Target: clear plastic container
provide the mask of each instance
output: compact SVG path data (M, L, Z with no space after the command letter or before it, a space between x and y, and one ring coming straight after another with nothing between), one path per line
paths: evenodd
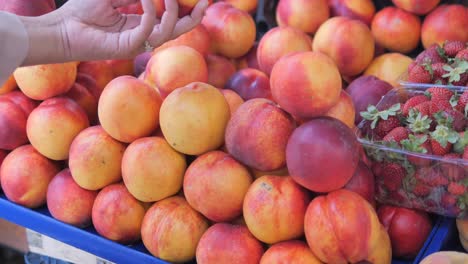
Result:
M408 73L409 72L405 72L398 80L398 83L404 88L409 88L426 89L432 87L441 87L449 89L454 89L458 91L465 89L468 89L468 87L461 86L447 85L438 84L422 83L416 83L407 81Z
M359 133L358 138L363 147L372 166L376 181L376 198L379 203L390 204L409 208L418 209L428 212L451 217L468 218L468 192L459 195L453 195L448 191L448 187L451 182L464 185L466 190L468 183L468 161L463 159L450 159L439 156L406 151L404 149L387 146L373 139L370 127L371 121L364 120L358 125ZM426 86L418 84L411 85L392 90L380 100L376 107L380 110L385 109L399 102L403 106L407 99L416 95L424 94L426 89L435 85ZM438 87L445 87L461 94L468 87L442 86ZM399 171L399 173L392 173L393 170ZM400 176L403 170L403 177Z

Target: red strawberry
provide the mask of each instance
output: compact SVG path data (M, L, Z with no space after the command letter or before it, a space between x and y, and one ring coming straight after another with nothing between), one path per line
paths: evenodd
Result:
M432 160L420 155L427 154L432 154L430 145L427 135L419 134L421 135L409 135L407 139L401 141L402 148L413 153L407 155L408 161L414 165L419 166L426 166L430 165L431 161Z
M432 79L431 75L423 66L419 65L415 65L408 74L408 80L409 82L418 83L431 83Z
M465 49L466 46L464 42L460 41L447 41L444 45L444 49L445 53L447 56L452 58L456 56L461 50Z
M441 201L442 207L446 208L450 208L454 206L456 206L457 200L457 198L453 195L449 193L447 193L442 196Z
M394 142L400 143L401 140L407 139L409 134L407 129L404 127L400 127L402 126L392 129L383 139L383 141L396 141Z
M466 191L466 187L460 183L452 182L448 185L447 189L449 193L456 195L464 195Z
M464 149L464 150L462 158L464 159L468 159L468 147L467 145Z
M463 60L468 61L468 48L466 48L462 50L457 53L456 58Z
M449 100L441 99L434 99L430 100L436 105L436 108L431 111L433 113L431 113L432 115L440 111L447 111L452 109L452 105L450 104Z
M445 147L442 147L442 146L437 140L433 139L430 140L432 150L434 155L437 155L442 156L450 152L452 145L451 143L447 143Z
M461 80L452 82L452 85L457 86L463 86L467 84L468 82L468 72L466 72L460 75L460 79Z
M430 101L429 100L429 98L427 96L423 95L417 95L407 100L405 104L403 105L402 112L405 116L407 116L409 112L409 110L415 107L424 102Z
M406 171L405 170L400 164L396 163L389 163L384 166L382 173L380 175L382 176L384 184L387 188L387 189L391 191L395 191L399 189L402 185L402 181L405 176Z
M464 131L466 123L466 121L464 116L465 115L460 112L456 110L452 109L445 112L448 116L452 117L453 121L452 123L452 127L455 131L460 132Z
M464 168L457 164L457 162L453 160L455 159L459 159L461 158L461 154L454 153L450 153L443 156L443 161L439 162L438 166L441 172L449 179L453 181L457 181L463 179L465 174L464 169Z
M408 200L407 194L404 192L400 190L398 191L393 191L388 193L388 200L391 201L392 201L398 204L403 204L407 202Z
M460 97L457 104L456 109L461 112L464 113L464 110L466 105L468 101L468 90L465 90L461 96Z
M383 138L386 135L392 130L397 127L401 126L401 122L400 121L397 117L393 116L389 116L387 120L379 120L375 129L375 133L379 136Z
M426 90L431 96L431 100L433 101L444 100L449 101L454 94L451 90L441 87L431 87Z
M419 64L428 63L432 64L446 61L440 54L438 50L438 49L442 49L441 48L438 44L434 44L432 45L422 52L416 57L415 62Z
M432 109L438 109L435 103L430 101L425 101L427 102L422 102L422 103L415 106L414 109L421 113L422 116L427 116L431 117L432 115Z
M428 185L432 187L443 186L445 186L449 184L449 182L440 171L437 170L430 167L422 167L418 169L417 169L415 173L415 178Z
M416 196L423 197L428 196L431 192L431 187L428 186L423 183L419 182L415 185L415 186L412 191Z
M424 199L424 208L428 208L430 210L432 209L433 210L438 207L437 203L434 200L430 199Z
M447 73L446 72L443 68L444 65L447 65L444 63L436 63L431 65L433 73L433 83L438 83L443 85L447 85L447 80L442 76Z

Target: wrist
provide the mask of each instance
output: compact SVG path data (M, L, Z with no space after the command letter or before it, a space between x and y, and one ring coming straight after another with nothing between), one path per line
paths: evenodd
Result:
M29 43L29 48L25 59L22 66L41 64L46 64L59 63L67 61L67 53L64 40L62 36L63 20L58 10L38 17L26 17L20 16L19 18L22 22L27 32Z

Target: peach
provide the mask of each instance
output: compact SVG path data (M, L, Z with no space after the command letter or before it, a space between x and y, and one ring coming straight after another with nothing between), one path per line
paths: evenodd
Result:
M373 1L369 0L329 0L331 16L342 16L350 18L359 20L363 22L367 25L370 26L375 13L376 12L376 8Z
M307 0L280 0L276 9L276 20L279 26L291 26L309 34L314 34L322 23L326 21L330 16L330 12L327 0L317 0L313 1Z
M253 264L258 264L264 252L263 246L249 231L247 227L240 225L233 225L225 223L217 223L210 227L202 236L196 250L196 263L201 264L236 263Z
M380 223L376 213L372 207L364 198L353 192L346 190L339 190L330 193L325 196L319 196L312 200L307 209L304 221L306 239L313 253L322 261L326 263L357 263L363 261L367 263L377 263L382 264L391 263L391 249L389 236L383 227Z
M421 33L421 37L424 48L428 48L433 44L438 44L442 46L444 42L448 40L453 41L461 41L465 43L468 42L468 30L466 30L466 26L468 23L468 8L460 4L445 4L437 7L426 16L422 25Z
M143 203L134 198L128 191L122 183L118 183L107 186L100 191L96 198L92 208L92 222L97 232L102 236L106 238L117 242L126 244L131 243L140 239L141 235L140 231L142 226L142 222L146 212L146 209Z
M102 93L103 90L110 81L114 79L114 74L113 70L110 65L104 60L99 61L89 61L81 62L78 66L78 72L86 74L93 78L96 82L97 85Z
M226 2L239 9L245 11L249 13L255 13L258 4L258 0L224 0L224 2Z
M81 187L88 190L99 190L106 186L121 180L121 164L125 148L124 144L114 139L103 130L101 126L94 126L86 129L79 133L73 141L70 148L68 164L72 175L76 183Z
M21 91L27 96L35 100L44 100L68 92L75 81L77 74L76 64L73 61L72 63L54 64L30 66L17 68L14 73L14 76Z
M272 246L265 252L260 261L260 264L271 264L294 263L321 264L323 263L314 255L306 243L299 240L292 240L278 243Z
M79 73L77 74L76 83L80 84L86 88L96 99L96 101L98 101L101 95L102 91L97 84L96 80L94 78L87 74L81 73Z
M165 138L173 148L182 153L190 155L199 155L211 150L219 148L224 142L224 135L227 124L230 118L230 109L228 104L222 93L216 88L208 84L199 82L195 82L174 91L163 101L160 112L160 126Z
M208 73L208 78L207 83L212 85L218 88L223 88L229 79L236 71L236 69L234 65L231 61L224 57L213 54L209 54L206 58L207 67Z
M346 124L349 128L353 128L355 125L354 126L355 120L355 109L351 96L345 91L341 91L340 96L340 98L337 104L336 104L330 109L325 113L325 116L329 116L337 119L341 121Z
M221 89L221 91L223 94L229 106L230 110L230 116L232 117L237 109L244 103L244 101L237 93L232 90L226 89Z
M26 133L26 126L28 117L36 105L36 103L19 91L13 91L11 92L0 96L0 127L3 127L0 131L0 149L12 150L29 142Z
M106 60L106 63L110 66L113 73L114 78L121 76L128 75L134 76L134 60L128 59L123 59L121 60Z
M232 90L236 92L245 101L256 98L263 98L267 99L272 100L270 85L270 81L267 75L261 71L256 69L249 68L245 68L234 73L227 82L224 88Z
M393 4L399 8L417 15L424 15L428 13L436 7L440 2L440 0L392 0Z
M409 53L417 47L419 43L421 31L421 22L418 16L415 15L401 9L394 7L387 7L377 12L377 13L372 21L371 30L376 42L383 47L391 51L405 53Z
M228 154L220 151L212 151L200 156L193 161L187 170L184 177L183 190L188 203L196 210L201 213L210 220L216 222L225 222L230 221L241 215L244 198L252 182L252 178L246 167L245 167Z
M129 143L141 137L148 136L159 126L159 112L161 105L162 99L155 90L142 81L132 76L121 76L111 81L104 90L100 98L98 105L98 116L103 129L114 138L125 143Z
M63 222L80 227L85 227L91 224L92 209L95 199L99 192L86 190L76 184L72 177L69 169L64 169L55 176L49 184L47 191L47 206L52 216L57 219Z
M203 56L199 52L192 48L187 46L173 46L159 51L154 54L148 63L146 74L151 76L163 97L165 97L176 89L194 82L208 82L208 70L206 62Z
M305 33L295 28L287 26L272 28L260 40L257 52L257 58L260 69L268 75L270 75L273 67L276 62L284 56L294 52L308 51L312 50L310 39ZM318 1L312 1L312 3L316 3Z
M187 46L192 48L196 50L205 57L209 53L210 47L210 36L207 30L203 24L199 24L192 30L181 35L175 39L167 42L163 44L159 47L154 50L154 53L169 47L178 46Z
M144 11L143 10L141 2L136 2L138 3L131 4L121 7L117 8L118 11L123 14L130 14L143 15Z
M302 119L306 119L320 116L324 114L339 101L340 95L342 88L342 82L339 71L335 63L327 56L319 52L298 52L286 56L279 60L273 68L270 78L271 88L273 99L284 109L297 118Z
M174 196L157 202L152 205L147 212L144 218L141 230L142 240L149 252L160 259L172 262L185 262L194 258L199 241L203 234L207 229L209 225L206 219L196 211L192 209L185 199L179 196Z
M286 163L285 151L287 142L294 129L294 122L291 116L281 109L273 102L269 100L261 98L257 98L248 101L241 105L232 117L227 126L225 138L227 151L239 161L252 168L263 171L269 171L278 169L284 167Z
M365 199L372 205L375 206L375 178L373 173L370 169L364 162L360 161L356 170L354 174L348 182L343 188L354 192L360 195Z
M365 24L358 20L351 19L346 17L332 17L320 26L314 37L313 44L313 50L323 53L331 57L338 67L342 75L347 76L354 76L362 73L371 62L374 55L375 42L370 30Z
M148 61L151 59L152 53L153 52L145 52L136 56L133 63L134 67L133 75L136 76L140 76L144 73L147 66Z
M257 58L258 43L257 41L254 45L246 55L242 57L237 60L237 69L240 70L246 68L260 69Z
M69 91L64 95L73 100L85 110L89 121L93 125L97 120L97 103L98 101L94 95L85 87L79 83L75 83Z
M257 239L268 244L272 244L288 240L299 238L304 234L304 218L307 207L310 201L310 197L308 192L294 181L291 177L275 176L266 175L255 180L248 190L244 200L243 209L243 215L248 228Z
M362 75L372 75L383 81L385 81L395 87L399 86L399 80L403 74L407 72L408 67L413 61L413 59L409 57L399 53L387 53L382 55L375 58L368 67Z
M79 105L69 98L63 97L57 97L45 100L36 108L31 113L28 118L27 123L26 130L28 138L34 148L43 155L52 160L64 160L68 159L70 146L74 138L83 130L89 126L88 118L85 111Z
M368 105L376 105L380 101L382 97L388 93L393 87L388 83L377 78L377 77L370 75L364 75L354 80L350 83L346 89L346 91L350 96L352 100L355 107L355 125L358 125L362 120L360 113L367 110Z
M421 264L463 264L468 262L468 254L463 252L455 251L450 251L444 250L446 251L441 251L429 254L428 256L424 257L420 263Z
M296 129L289 139L287 146L286 153L287 167L293 179L301 185L315 192L328 192L342 188L352 177L358 165L360 156L359 149L359 144L353 131L343 123L336 119L328 117L320 117L307 122Z
M125 185L131 194L140 201L147 202L152 202L161 200L175 194L181 189L184 175L187 166L184 154L174 151L164 138L160 137L147 137L138 139L131 143L125 151L122 161L122 177Z
M8 1L2 1L0 4L0 10L6 11L21 16L40 16L51 12L55 10L56 6L54 1L46 0L37 0L33 1L27 0L10 0Z
M0 86L0 95L8 93L11 91L12 91L17 88L17 84L15 78L14 80L14 75L10 75L10 76L5 83Z
M288 173L287 167L284 167L279 169L271 171L262 171L254 169L251 168L251 172L255 179L257 179L263 176L269 175L278 176L289 176L289 171Z
M200 0L177 0L179 6L179 10L178 14L179 18L181 18L185 16L190 14L193 8L197 3ZM161 18L163 14L166 10L165 9L165 0L153 0L156 10L156 14L158 18ZM212 4L213 0L209 0L208 4Z
M3 161L0 171L0 182L4 193L9 200L20 205L30 208L36 208L46 204L47 187L54 176L59 172L59 168L58 164L46 158L37 151L30 145L25 145L17 148L8 154Z
M255 41L256 35L256 26L251 14L233 7L231 4L224 2L218 2L208 7L208 8L202 22L209 33L213 50L219 54L229 58L238 58L246 54L252 47Z

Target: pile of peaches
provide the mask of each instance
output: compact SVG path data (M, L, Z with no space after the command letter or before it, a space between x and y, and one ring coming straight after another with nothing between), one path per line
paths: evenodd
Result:
M425 212L376 203L374 197L374 175L367 165L368 160L356 137L355 126L361 119L359 113L394 87L413 60L406 54L417 48L421 41L424 47L449 40L468 42L467 7L454 4L438 6L439 1L393 1L395 5L377 11L372 1L332 1L280 0L276 10L278 24L256 42L256 26L253 15L258 1L244 0L215 1L210 5L201 24L191 31L131 60L86 61L18 68L6 83L0 87L0 182L3 193L12 202L32 209L45 206L57 220L82 228L92 224L102 237L124 244L142 242L153 256L170 262L227 263L345 263L353 262L391 263L391 257L413 259L422 247L432 228L432 218ZM41 1L13 0L23 7L9 10L35 16ZM179 0L181 15L187 14L196 2ZM123 13L142 14L138 3L119 9ZM156 6L163 7L163 0L153 0Z

